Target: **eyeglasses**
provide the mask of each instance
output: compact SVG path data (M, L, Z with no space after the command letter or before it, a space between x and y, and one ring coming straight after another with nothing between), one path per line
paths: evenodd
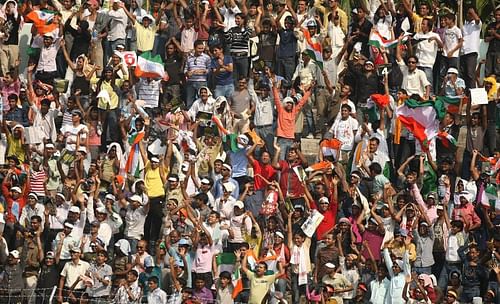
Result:
M221 169L221 171L228 171L230 170L226 168L222 168L224 169Z
M329 205L329 203L325 202L321 202L318 204L323 205Z

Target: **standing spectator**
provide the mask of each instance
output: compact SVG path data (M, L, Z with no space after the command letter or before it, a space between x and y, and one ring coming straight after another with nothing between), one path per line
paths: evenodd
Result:
M485 74L488 76L493 74L497 76L500 75L500 68L498 62L500 54L500 18L500 8L496 8L494 13L495 21L487 25L484 41L489 43L488 48L486 55Z
M466 13L466 19L462 29L463 43L461 47L460 64L463 77L467 88L476 88L475 74L477 63L477 59L479 54L480 38L482 23L477 11L476 7L468 7Z
M206 54L204 52L205 47L202 41L198 40L194 44L194 50L193 54L188 55L184 69L184 73L187 79L186 88L186 105L189 109L195 100L196 96L195 94L203 87L206 87L207 83L207 76L210 70L211 58Z
M250 31L247 26L246 22L245 15L241 13L236 14L234 20L235 22L235 26L231 28L226 32L225 38L227 42L230 53L233 59L234 69L233 71L234 75L234 79L238 80L242 77L248 77L249 73L249 51L248 42L250 35Z

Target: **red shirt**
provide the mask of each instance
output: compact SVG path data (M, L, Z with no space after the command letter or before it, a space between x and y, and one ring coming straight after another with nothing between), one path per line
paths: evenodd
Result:
M10 190L12 186L4 182L2 184L2 192L5 199L7 208L6 209L6 215L5 219L6 223L14 223L18 221L22 210L26 204L26 196L21 194L17 200L13 200Z
M380 261L381 259L381 250L380 250L382 243L383 239L383 235L382 235L376 231L370 231L366 229L363 233L362 236L363 241L367 240L375 261ZM366 259L370 259L369 253L365 248L361 253Z
M324 238L324 234L335 226L336 222L337 206L338 208L337 203L330 199L329 210L328 208L325 212L321 212L317 207L316 202L311 202L311 208L314 209L318 210L324 217L322 221L318 226L316 230L316 234L317 240L321 240Z
M255 187L254 185L255 190L259 190L265 188L267 184L263 180L260 176L263 177L269 181L271 181L275 179L275 175L277 171L273 168L271 164L264 164L259 161L255 160L254 160L252 165L254 170L254 175ZM261 175L259 176L258 175L257 174Z
M294 163L290 166L288 162L284 160L280 160L279 163L281 175L280 176L280 187L284 196L286 197L295 198L302 197L304 194L304 190L302 185L296 173L294 172L293 167L298 167L302 165L300 160Z

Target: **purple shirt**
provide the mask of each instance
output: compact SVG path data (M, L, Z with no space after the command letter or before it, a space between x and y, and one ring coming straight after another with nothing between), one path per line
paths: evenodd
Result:
M193 297L199 299L202 304L206 304L213 303L213 295L211 291L205 287L203 287L200 291L194 290L193 291Z

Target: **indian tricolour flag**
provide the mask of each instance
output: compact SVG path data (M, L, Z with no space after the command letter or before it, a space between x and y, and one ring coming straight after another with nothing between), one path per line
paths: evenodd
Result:
M137 64L135 70L135 76L143 78L161 78L168 81L168 76L164 69L163 61L159 55L152 56L151 52L146 52L141 54L141 55L137 57Z
M306 43L306 47L305 51L307 52L309 56L320 68L321 69L323 69L323 65L322 48L321 43L315 38L311 37L310 33L309 33L308 29L302 29Z
M50 22L53 18L56 12L48 11L33 10L27 14L25 18L30 21L36 24L46 24Z
M395 47L398 43L398 39L394 39L392 40L384 38L378 31L372 31L369 37L369 41L368 44L375 47L379 48L383 47L387 48L391 48ZM405 33L403 37L403 42L407 40L410 34L409 33Z
M457 146L457 142L455 138L450 134L444 131L440 131L437 135L441 142L444 147L448 148L451 146L455 147Z
M407 99L404 104L397 107L396 114L400 122L417 138L424 149L428 149L428 142L433 138L438 135L439 127L439 119L444 116L444 106L441 104L436 104L432 101L421 102L411 99Z

